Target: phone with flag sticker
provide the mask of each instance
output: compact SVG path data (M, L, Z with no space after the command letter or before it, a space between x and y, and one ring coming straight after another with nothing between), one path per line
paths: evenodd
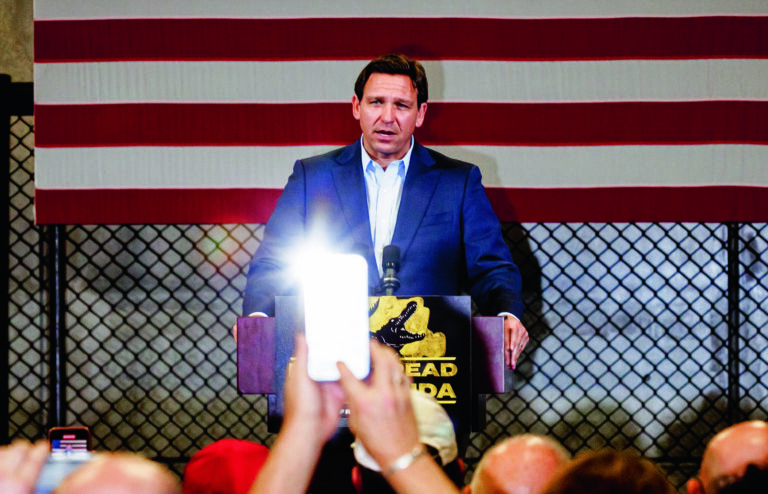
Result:
M91 434L88 428L76 426L77 427L55 427L50 429L48 433L48 438L50 445L52 454L61 454L82 453L90 451L91 447Z

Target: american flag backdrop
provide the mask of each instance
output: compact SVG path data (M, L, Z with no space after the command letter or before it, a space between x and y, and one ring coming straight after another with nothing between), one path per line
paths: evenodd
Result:
M267 220L295 161L359 139L361 129L350 113L353 82L367 60L388 52L401 52L424 62L431 87L425 125L415 133L419 142L480 166L494 208L502 221L768 221L768 3L764 0L549 0L400 1L228 0L35 0L35 206L37 223L259 223Z

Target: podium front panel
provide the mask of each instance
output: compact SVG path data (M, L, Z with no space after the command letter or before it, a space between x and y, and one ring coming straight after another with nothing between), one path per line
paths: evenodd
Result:
M404 371L413 381L412 386L433 396L447 411L459 433L475 430L485 417L483 411L478 412L478 389L473 389L473 367L481 363L472 359L473 340L472 335L471 298L467 296L427 296L411 297L384 296L369 298L369 320L371 337L393 348L400 356ZM242 393L267 392L269 405L268 429L273 432L279 430L283 409L283 384L293 351L295 333L304 329L302 307L297 297L276 297L276 318L268 322L258 322L258 331L273 331L272 335L249 332L238 344L238 377ZM268 366L272 368L271 382L264 384L269 377ZM272 348L256 348L252 345L267 345ZM240 348L246 344L251 348Z

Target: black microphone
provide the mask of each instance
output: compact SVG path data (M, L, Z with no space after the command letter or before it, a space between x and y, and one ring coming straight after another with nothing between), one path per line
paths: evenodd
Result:
M381 286L384 292L384 295L391 296L400 286L400 281L397 275L400 268L400 248L394 245L388 245L383 248L382 265L384 273L381 282Z

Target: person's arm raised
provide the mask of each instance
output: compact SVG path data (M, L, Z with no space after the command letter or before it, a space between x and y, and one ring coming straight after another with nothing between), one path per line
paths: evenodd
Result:
M324 444L336 429L344 399L343 392L338 383L332 382L317 383L309 378L307 372L307 346L303 335L297 335L295 345L294 365L286 379L284 391L285 400L283 424L265 464L248 494L282 493L286 494L303 493L307 490Z
M418 427L411 404L410 379L404 374L400 361L392 350L372 341L371 346L372 371L367 383L356 379L343 363L338 364L341 375L341 383L346 395L346 401L350 409L349 424L350 428L376 462L382 467L382 473L395 491L400 494L422 494L426 492L459 493L456 487L429 454L425 454L419 439Z

